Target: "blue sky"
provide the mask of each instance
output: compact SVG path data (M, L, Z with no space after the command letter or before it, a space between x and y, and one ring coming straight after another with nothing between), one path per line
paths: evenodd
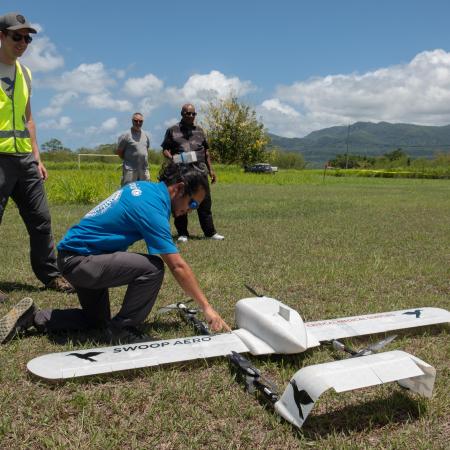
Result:
M165 128L179 118L180 105L192 101L200 111L206 102L234 93L256 110L269 131L288 137L303 136L316 129L363 120L442 125L450 123L450 1L323 0L309 1L291 0L207 1L135 2L111 1L24 0L1 2L1 13L19 11L41 29L22 61L33 69L34 81L32 106L40 144L55 136L72 149L116 141L118 135L129 127L131 113L142 110L146 118L144 128L151 134L152 147L159 148Z

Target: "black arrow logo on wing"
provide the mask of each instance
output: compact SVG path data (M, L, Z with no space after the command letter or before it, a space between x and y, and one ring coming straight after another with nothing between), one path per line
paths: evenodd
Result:
M305 406L309 404L314 403L314 401L305 390L299 390L296 382L293 378L290 382L290 383L293 389L294 399L294 400L299 411L299 414L302 420L304 420L304 417L301 405L305 405Z
M409 311L402 313L405 315L414 315L417 317L415 318L420 318L422 309L417 309L413 311Z
M71 353L65 356L74 356L79 358L82 359L93 362L97 362L97 360L93 359L93 357L105 352L90 352L82 354L80 353Z

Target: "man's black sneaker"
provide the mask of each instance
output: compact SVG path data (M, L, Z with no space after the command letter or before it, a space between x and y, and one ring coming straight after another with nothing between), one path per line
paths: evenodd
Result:
M33 326L34 322L34 315L36 311L36 308L31 298L24 298L7 313L4 317L0 318L0 344L5 343L12 339L17 334Z
M121 328L110 325L106 329L106 341L112 345L117 345L137 343L148 342L154 340L153 338L147 335L139 330L135 327L131 326L126 326Z

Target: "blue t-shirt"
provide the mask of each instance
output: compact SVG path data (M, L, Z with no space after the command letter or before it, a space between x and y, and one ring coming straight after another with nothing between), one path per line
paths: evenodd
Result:
M146 243L149 254L164 254L179 253L172 239L170 224L171 203L168 189L164 183L134 182L124 186L94 208L76 225L71 228L57 246L58 250L69 251L84 255L111 253L118 251L126 251L128 247L138 240L144 239Z

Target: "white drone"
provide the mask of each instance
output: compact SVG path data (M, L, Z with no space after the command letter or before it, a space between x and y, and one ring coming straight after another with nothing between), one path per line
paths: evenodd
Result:
M212 357L227 356L232 364L244 377L249 391L258 390L273 405L276 412L297 427L301 427L321 394L331 388L340 392L396 381L402 386L427 397L431 397L436 373L433 367L413 355L399 350L377 353L380 349L393 340L394 335L360 351L355 351L342 343L337 339L450 322L450 312L444 309L427 307L304 323L298 312L275 299L263 296L257 296L240 300L236 303L235 316L238 329L225 333L210 335L207 326L196 317L197 310L180 303L163 308L159 312L177 310L184 319L193 324L198 332L198 336L83 350L50 354L38 357L28 362L27 367L30 372L42 378L54 380L93 375ZM282 395L278 395L277 389L240 353L249 353L255 355L300 353L325 343L331 343L333 347L351 353L351 358L301 368L292 378Z

